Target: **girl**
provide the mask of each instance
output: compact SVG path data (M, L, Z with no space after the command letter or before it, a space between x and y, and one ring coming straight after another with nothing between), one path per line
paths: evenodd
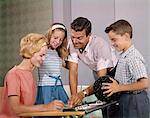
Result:
M65 103L67 103L68 99L68 97L63 87L61 79L61 69L62 65L65 66L63 63L68 54L67 47L67 32L66 28L63 24L59 23L54 23L48 30L46 36L48 39L49 47L46 57L41 66L38 70L39 77L38 86L38 91L37 95L36 104L46 104L49 102L57 99L62 101Z

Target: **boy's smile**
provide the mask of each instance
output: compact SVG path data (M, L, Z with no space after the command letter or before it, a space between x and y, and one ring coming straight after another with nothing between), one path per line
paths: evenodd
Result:
M128 34L126 33L122 35L116 33L112 31L111 30L108 34L110 40L113 47L118 51L126 51L131 45L131 39L130 39Z

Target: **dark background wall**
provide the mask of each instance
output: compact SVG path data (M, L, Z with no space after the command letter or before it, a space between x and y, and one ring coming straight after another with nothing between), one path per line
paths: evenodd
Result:
M27 34L32 32L41 33L45 33L48 28L51 24L52 20L52 0L0 0L0 86L3 86L3 83L4 77L7 71L13 66L19 63L20 62L19 51L19 47L20 39Z

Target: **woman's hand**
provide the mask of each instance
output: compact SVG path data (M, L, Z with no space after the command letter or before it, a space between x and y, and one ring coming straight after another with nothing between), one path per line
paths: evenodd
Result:
M54 101L48 103L47 106L48 110L53 111L59 111L63 110L64 106L64 103L62 101L58 100L54 100Z

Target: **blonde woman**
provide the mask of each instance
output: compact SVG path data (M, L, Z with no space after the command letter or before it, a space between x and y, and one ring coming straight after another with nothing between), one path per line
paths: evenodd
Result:
M20 54L23 58L22 62L18 65L14 66L11 70L9 70L7 74L6 73L4 88L4 97L2 103L2 109L0 112L0 118L18 118L16 115L16 114L26 112L46 111L55 111L62 110L64 105L63 102L57 100L47 103L49 104L34 105L36 93L36 87L35 78L34 78L32 73L35 67L40 67L40 66L45 59L45 55L46 55L48 49L47 42L47 38L43 35L39 34L31 33L21 39L20 48Z

